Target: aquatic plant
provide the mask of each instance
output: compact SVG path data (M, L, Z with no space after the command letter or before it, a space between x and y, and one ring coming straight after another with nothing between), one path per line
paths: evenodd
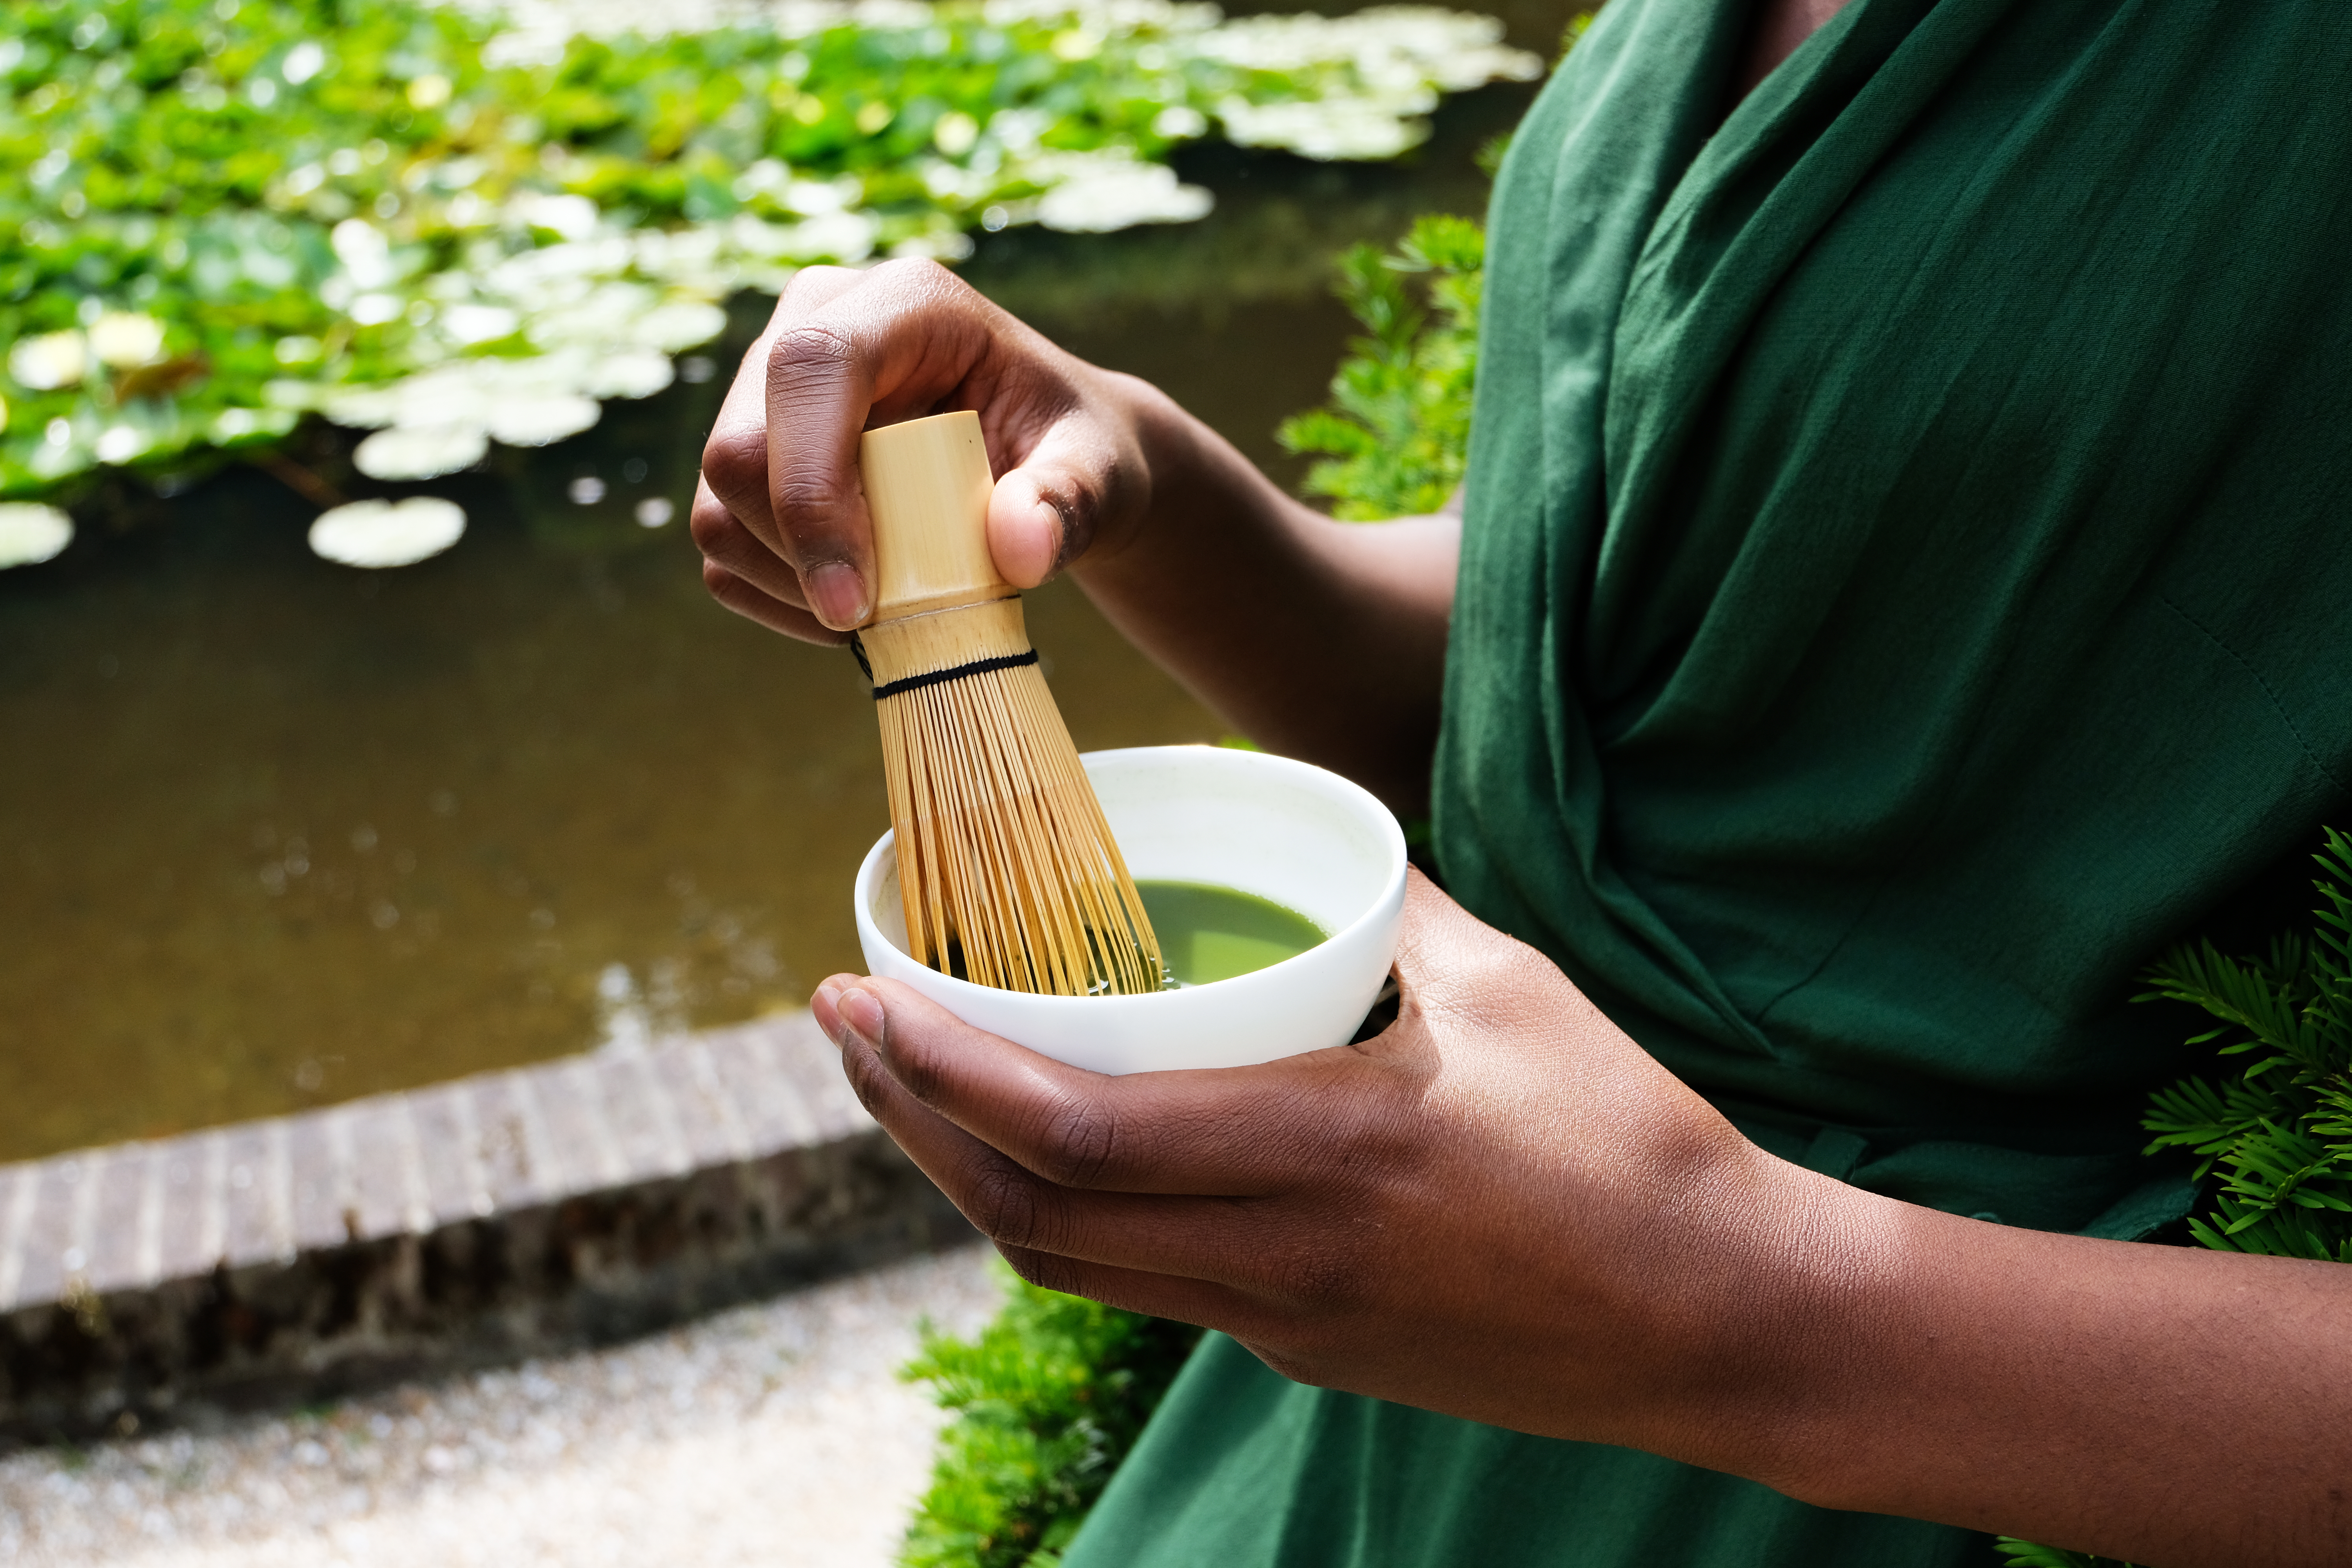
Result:
M372 498L336 506L320 514L311 524L307 535L312 551L324 559L356 567L381 568L411 564L449 549L464 534L465 513L456 503L434 496L411 496L395 501Z
M281 438L307 414L372 431L354 460L376 479L420 479L468 466L492 441L542 445L593 426L600 398L644 396L669 384L673 355L719 334L733 290L776 290L803 264L966 252L969 231L1030 223L1083 231L1199 216L1209 202L1162 161L1178 143L1212 133L1321 157L1387 157L1418 139L1439 93L1538 71L1486 18L1398 6L1341 17L1222 18L1213 7L1153 0L808 0L735 9L700 31L591 33L413 0L19 0L0 22L0 497L47 494L101 465L152 472Z
M71 539L73 531L69 516L58 508L37 502L0 502L0 567L43 563L62 552Z

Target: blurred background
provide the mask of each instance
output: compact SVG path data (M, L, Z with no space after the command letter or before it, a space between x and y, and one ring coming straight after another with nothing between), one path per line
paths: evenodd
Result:
M1332 292L1335 259L1352 242L1394 240L1415 214L1483 210L1478 153L1515 120L1561 35L1558 7L1525 5L1491 28L1402 13L1402 30L1243 35L1178 9L968 8L949 29L924 9L530 5L507 14L412 5L126 1L11 5L0 29L5 117L5 482L19 563L0 584L0 1160L174 1131L738 1020L802 1003L818 977L857 963L845 890L885 816L870 706L847 656L793 646L722 613L703 595L683 521L708 422L781 280L797 262L931 253L1076 353L1155 380L1290 486L1307 469L1275 429L1319 401L1354 325ZM1054 688L1082 748L1216 739L1218 724L1062 585L1036 595L1031 615ZM354 567L316 553L308 531L341 503L415 495L457 503L463 539L410 565ZM646 262L645 240L717 234L719 254ZM651 395L587 404L600 363ZM546 373L475 386L451 370Z

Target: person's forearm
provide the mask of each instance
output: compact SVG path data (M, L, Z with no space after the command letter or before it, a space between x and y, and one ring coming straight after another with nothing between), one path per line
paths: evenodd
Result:
M1146 384L1118 378L1142 431L1153 489L1147 522L1122 549L1088 555L1073 574L1119 630L1255 742L1354 776L1407 816L1425 810L1459 539L1457 521L1447 515L1374 524L1338 523L1287 497L1222 439Z
M1736 1452L1687 1456L1758 1479L1822 1506L1928 1518L2167 1568L2313 1568L2352 1561L2352 1272L2339 1265L2084 1239L1961 1219L1795 1173L1784 1186L1795 1206L1780 1277L1791 1284L1766 1310L1755 1294L1733 1316L1747 1344L1725 1349L1744 1368L1774 1368L1742 1400L1754 1418L1712 1427Z

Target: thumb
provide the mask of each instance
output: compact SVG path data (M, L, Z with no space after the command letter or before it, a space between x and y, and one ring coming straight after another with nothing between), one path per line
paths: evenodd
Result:
M1458 962L1459 950L1486 930L1416 867L1408 865L1402 921L1394 966L1406 984L1424 984Z
M1063 561L1071 528L1063 511L1050 497L1060 486L1048 487L1053 478L1025 465L1012 470L996 481L989 510L987 530L991 553L998 572L1016 588L1033 589L1053 575Z
M1472 1005L1490 983L1532 955L1549 970L1550 963L1511 937L1478 921L1415 868L1408 868L1404 906L1394 967L1407 1005L1455 1010Z
M1073 412L1053 422L1018 464L996 480L988 514L988 540L996 568L1015 588L1032 589L1079 557L1108 529L1113 519L1139 510L1140 460L1122 454L1116 438L1083 413Z

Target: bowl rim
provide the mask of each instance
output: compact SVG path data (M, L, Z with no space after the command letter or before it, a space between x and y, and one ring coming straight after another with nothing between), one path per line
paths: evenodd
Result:
M1196 742L1171 745L1110 748L1080 753L1081 762L1143 757L1175 752L1219 758L1213 765L1270 770L1303 780L1325 781L1367 805L1385 841L1388 867L1380 889L1356 919L1312 947L1256 971L1180 989L1139 994L1070 996L1016 992L984 986L922 965L928 984L945 986L948 997L969 992L976 998L1015 999L1023 1005L1082 1005L1097 1010L1166 1005L1166 999L1241 987L1308 962L1351 935L1389 918L1410 862L1402 830L1393 813L1364 786L1330 769L1270 752ZM887 829L866 854L853 884L854 915L861 938L868 933L909 963L918 963L901 944L891 942L870 915L868 886L877 879L882 858L895 847L895 828Z

